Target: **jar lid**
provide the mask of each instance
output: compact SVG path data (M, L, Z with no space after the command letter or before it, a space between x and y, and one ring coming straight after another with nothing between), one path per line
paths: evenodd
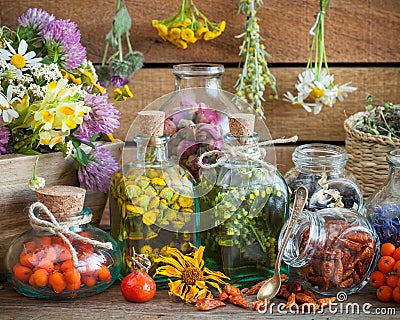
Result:
M37 200L45 205L52 213L57 219L65 220L69 217L78 215L82 213L85 198L86 190L78 187L70 186L59 185L57 186L49 186L36 190L36 194Z

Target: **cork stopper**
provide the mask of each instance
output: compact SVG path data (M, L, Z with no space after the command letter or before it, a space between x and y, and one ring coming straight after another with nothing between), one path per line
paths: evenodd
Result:
M254 114L242 113L236 113L238 114L233 114L229 116L229 126L231 135L236 136L251 136L254 132L255 119L255 115Z
M61 220L66 220L70 217L79 215L82 212L85 198L86 190L81 188L70 186L65 186L61 185L59 186L50 186L39 189L36 190L36 196L38 201L42 203L52 212L56 219Z
M142 111L138 113L139 131L139 135L144 136L162 136L164 133L164 126L165 112L161 111L149 110L147 111Z

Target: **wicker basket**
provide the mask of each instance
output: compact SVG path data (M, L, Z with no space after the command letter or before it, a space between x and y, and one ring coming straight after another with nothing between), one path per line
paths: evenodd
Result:
M387 152L396 148L400 148L400 140L395 138L391 139L382 135L372 135L368 133L362 132L354 128L354 124L365 115L365 112L358 112L345 120L344 125L346 134L345 143L349 158L347 165L348 170L353 173L361 187L365 199L370 195L381 185L385 182L388 172L388 165L386 159Z

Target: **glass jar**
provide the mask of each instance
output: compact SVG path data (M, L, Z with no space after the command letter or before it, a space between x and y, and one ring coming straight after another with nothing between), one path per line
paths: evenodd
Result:
M121 254L117 243L108 233L88 224L71 226L69 230L81 236L104 243L108 242L112 244L112 249L106 249L77 239L71 236L68 237L77 254L78 264L74 267L71 251L64 240L58 235L46 231L28 230L16 238L11 244L4 257L6 277L11 286L19 293L29 297L57 300L85 297L105 291L118 278L121 268ZM80 215L91 215L90 209L84 208ZM41 216L37 210L37 217ZM69 224L69 219L64 222Z
M198 201L195 196L194 179L187 171L178 164L168 160L167 146L169 135L145 137L137 134L134 139L136 146L136 160L125 163L120 172L115 175L111 181L110 194L111 235L119 242L122 251L123 261L121 274L126 275L130 273L133 254L133 248L137 254L144 254L150 258L152 266L148 274L153 275L157 266L154 259L169 246L175 247L186 253L193 251L190 244L199 245L197 234L198 224ZM167 284L168 278L155 278L157 285Z
M238 112L237 108L230 97L221 89L221 81L224 70L223 65L215 64L194 63L192 64L181 64L173 66L173 73L175 77L175 92L161 105L159 110L166 112L165 127L165 133L171 136L169 144L169 154L172 160L179 163L190 172L196 180L199 178L199 167L197 161L198 156L203 153L210 150L220 150L224 142L223 139L225 133L229 132L227 117L228 113ZM210 159L211 162L216 159Z
M388 152L387 157L387 161L389 165L389 173L386 182L369 197L364 206L363 212L378 233L381 243L389 242L394 244L396 247L400 247L400 149L395 149Z
M231 279L230 283L241 288L251 286L273 274L279 233L289 213L289 194L285 181L275 167L268 169L256 162L238 157L221 162L218 168L202 170L198 186L198 191L200 196L201 218L201 242L206 248L204 252L205 263L210 269L224 272ZM245 148L245 152L250 156L262 159L260 148L255 145L259 140L259 136L255 133L249 136L234 136L228 133L225 137L225 143L232 146L239 145ZM288 266L282 263L281 272L288 274Z
M344 169L348 159L347 152L343 148L333 145L318 143L312 143L299 146L294 150L292 157L295 167L291 169L286 173L285 178L290 190L294 191L300 186L305 186L309 191L309 199L306 209L313 211L325 208L336 207L342 207L359 211L363 204L363 200L362 193L358 185L354 176ZM292 202L294 195L292 194Z
M294 268L307 287L323 295L334 295L340 291L350 294L359 291L367 282L370 274L374 269L379 253L379 239L375 231L366 218L349 209L341 208L326 208L315 212L303 211L300 215L294 227L283 255L283 259L289 266ZM279 239L280 244L287 224L282 229Z

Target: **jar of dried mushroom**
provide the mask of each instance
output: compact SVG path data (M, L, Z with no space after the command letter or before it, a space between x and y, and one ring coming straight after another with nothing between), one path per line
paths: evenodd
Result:
M292 192L300 186L305 186L309 191L309 201L307 205L308 210L314 211L325 208L339 207L351 209L358 211L362 208L363 200L362 193L353 175L345 169L348 158L346 150L338 146L319 143L312 143L298 146L293 153L292 157L295 167L286 172L285 179L289 187Z
M375 266L379 251L379 239L374 229L366 218L349 209L339 208L326 208L315 212L303 211L299 217L292 232L283 256L285 262L295 269L308 288L325 295L333 295L341 290L349 294L359 291L367 282L370 274ZM285 225L279 238L280 243L287 225Z
M229 117L230 134L225 135L225 143L243 152L245 156L238 154L224 161L217 167L202 170L198 186L198 192L200 197L201 217L201 243L206 247L204 255L208 267L214 270L219 270L231 278L230 283L239 287L248 287L260 281L273 274L277 250L277 242L279 233L288 216L289 208L289 194L285 181L273 165L265 166L252 159L259 160L263 158L261 148L257 145L259 138L258 134L253 132L254 126L254 115L248 114L234 114ZM288 274L288 266L283 263L281 271Z
M168 160L167 151L168 135L163 135L165 113L160 111L143 111L138 114L137 119L132 127L136 151L136 158L124 164L121 170L112 179L110 191L111 235L120 243L123 257L121 274L126 275L132 270L132 258L137 254L144 254L153 262L149 272L151 276L155 271L157 264L155 260L159 254L164 252L168 246L175 247L186 253L190 252L192 248L190 244L199 245L197 237L198 219L198 203L195 196L194 179L186 170L175 163ZM124 153L124 161L131 156L132 148L128 147L129 153ZM157 284L167 283L167 279L156 278Z

